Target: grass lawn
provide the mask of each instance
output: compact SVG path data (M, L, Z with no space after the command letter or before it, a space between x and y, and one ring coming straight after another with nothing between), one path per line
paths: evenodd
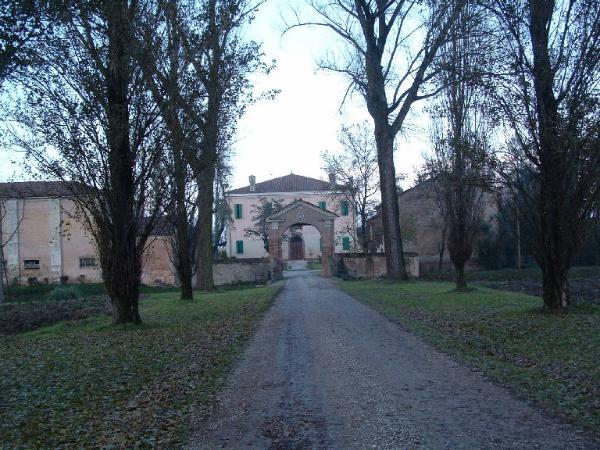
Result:
M518 270L516 269L484 270L466 271L465 275L468 280L475 281L510 281L533 280L541 280L541 270L535 267ZM569 279L594 278L600 278L600 266L575 266L570 269L569 274ZM454 271L447 270L442 272L434 272L422 275L422 278L434 281L455 281L455 276Z
M322 269L322 263L317 261L308 261L307 266L307 267L309 270L313 270Z
M276 287L269 286L211 293L195 293L195 302L181 303L177 291L149 294L141 303L142 326L112 326L107 316L94 316L83 320L63 322L26 333L0 338L0 448L93 448L175 447L185 441L193 415L209 409L212 398L225 379L224 375L258 320L270 305L277 291Z
M541 312L541 299L523 294L481 288L467 293L452 292L454 284L441 282L418 282L396 283L381 281L339 281L340 287L368 305L413 331L438 348L483 370L487 375L511 386L518 394L541 403L555 412L588 427L600 438L600 306L582 305L563 315L550 315Z

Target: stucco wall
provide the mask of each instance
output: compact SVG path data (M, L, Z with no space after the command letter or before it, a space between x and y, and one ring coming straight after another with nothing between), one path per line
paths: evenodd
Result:
M343 252L342 239L345 235L351 239L351 252L356 250L353 246L352 237L348 230L354 230L354 212L351 207L348 216L341 216L341 201L345 198L325 192L321 193L309 192L297 192L293 193L236 194L229 195L229 204L234 218L228 229L228 241L226 249L228 255L239 259L267 257L262 240L245 236L245 229L254 227L252 218L256 215L254 208L260 204L263 198L268 201L281 200L285 206L296 200L301 199L318 206L320 201L326 201L326 209L339 215L334 221L334 232L336 240L336 252ZM305 243L305 258L315 258L321 256L320 243L320 233L313 227L303 227L302 232ZM244 254L236 254L236 243L239 239L244 242ZM242 204L242 218L236 220L234 206L236 204ZM289 255L288 245L284 241L282 249L283 258L287 259Z
M172 285L176 284L175 270L170 257L169 250L171 244L171 240L169 236L161 236L153 237L151 236L146 248L143 261L142 283L149 285L159 285L163 284Z
M238 261L232 260L225 262L218 262L213 265L214 281L216 285L222 285L233 284L242 282L247 283L263 283L268 280L271 270L271 262L267 259L256 259L252 260L247 259Z
M336 254L334 258L334 272L337 276L341 275L341 263L344 266L346 275L352 278L378 278L385 277L387 272L386 269L385 254ZM419 278L419 256L414 253L408 253L404 255L407 271L410 277Z

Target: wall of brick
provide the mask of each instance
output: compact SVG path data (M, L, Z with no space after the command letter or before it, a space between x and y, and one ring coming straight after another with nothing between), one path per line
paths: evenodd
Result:
M269 259L258 259L230 260L223 262L216 262L213 266L215 285L224 285L240 283L264 283L269 279L271 271L271 264Z
M386 276L386 268L385 255L380 253L378 254L336 254L334 257L334 273L339 276L342 275L342 269L350 278L381 278ZM414 253L408 253L404 255L405 262L409 276L415 278L419 278L419 256Z

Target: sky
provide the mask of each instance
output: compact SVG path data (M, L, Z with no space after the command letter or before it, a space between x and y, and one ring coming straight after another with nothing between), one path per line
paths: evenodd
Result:
M312 28L298 28L282 35L284 27L284 18L290 15L289 0L267 0L248 29L248 36L261 43L267 61L275 58L276 68L267 75L254 77L256 94L271 89L279 89L280 93L272 100L262 100L248 108L238 125L238 134L234 147L232 187L248 186L248 175L255 175L258 182L291 173L324 179L328 176L322 169L321 153L326 150L335 152L341 150L337 138L340 125L371 120L361 98L353 98L340 109L348 83L346 79L339 75L317 70L317 62L333 42L332 35L324 29ZM410 116L411 133L398 139L398 148L395 158L397 172L408 174L403 187L409 187L414 180L413 173L422 161L422 154L429 148L427 132L418 129L418 124L423 122L422 113Z

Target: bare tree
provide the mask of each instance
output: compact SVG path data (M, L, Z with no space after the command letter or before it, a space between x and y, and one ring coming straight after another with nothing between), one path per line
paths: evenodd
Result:
M266 222L268 217L284 208L286 206L283 200L279 199L268 199L265 197L261 197L258 204L252 205L252 226L244 229L244 234L246 237L259 239L263 242L263 247L268 254L269 251L269 224Z
M146 244L160 214L163 191L162 143L158 131L159 123L157 114L132 54L136 47L133 38L139 18L139 2L123 0L112 0L93 3L77 3L67 10L60 26L39 45L38 54L41 59L38 66L23 70L18 78L25 93L22 103L16 102L14 117L19 126L13 127L13 143L25 149L28 160L49 177L65 181L78 207L80 218L95 240L105 284L111 300L114 323L141 322L138 305L142 258Z
M214 221L213 228L213 259L217 260L219 256L219 252L224 248L227 242L223 239L226 228L232 221L232 213L229 204L227 191L229 187L228 181L231 173L231 169L228 163L221 161L217 168L215 179Z
M440 58L445 69L440 75L440 85L444 86L442 99L438 107L434 109L433 153L426 161L426 170L432 181L444 223L447 227L447 248L456 273L456 290L463 291L467 290L464 268L473 251L474 241L481 226L484 196L491 185L492 152L488 140L490 126L484 109L486 98L481 87L475 82L480 74L486 72L485 61L486 48L482 44L483 21L477 20L479 8L468 2L450 28L448 41L440 50Z
M450 27L462 9L464 0L452 1L423 2L415 0L336 0L332 2L316 0L307 0L314 13L314 19L298 19L294 26L309 25L326 27L343 43L340 49L332 49L331 57L319 64L324 69L344 74L351 81L347 92L356 91L364 98L369 113L373 119L379 169L387 276L394 279L408 279L403 257L396 184L396 171L393 157L395 138L401 130L414 102L436 95L440 89L430 85L439 69L436 63L438 50L446 40Z
M511 149L511 157L529 172L528 183L520 183L518 179L513 182L526 201L527 213L535 227L535 257L542 270L544 307L550 311L560 311L569 306L568 273L581 242L582 236L600 194L600 31L600 9L597 2L586 0L559 1L537 0L496 0L492 11L501 34L500 61L504 63L497 71L503 75L498 80L496 98L518 145Z
M376 146L371 127L364 121L363 123L342 127L339 134L339 139L343 151L337 154L324 152L322 156L325 171L334 177L335 182L333 187L336 191L336 195L346 202L346 208L350 207L358 214L358 231L355 223L352 230L347 230L352 234L354 242L359 242L361 252L367 252L367 222L375 213L379 197L379 184Z

